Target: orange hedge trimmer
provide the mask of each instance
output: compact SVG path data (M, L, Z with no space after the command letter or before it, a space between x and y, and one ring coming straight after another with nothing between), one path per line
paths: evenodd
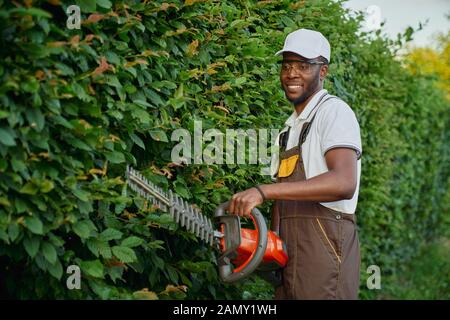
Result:
M251 213L251 217L256 228L255 230L241 228L240 217L236 215L228 215L224 213L230 202L221 203L215 211L215 217L219 225L219 230L215 230L210 219L202 214L200 210L192 206L175 193L170 190L166 192L147 180L137 171L130 167L126 169L127 181L130 188L162 210L169 213L176 222L216 249L221 253L217 260L221 279L226 282L233 282L244 278L256 270L262 262L260 271L270 271L282 268L286 265L288 259L284 242L272 231L268 231L264 218L258 209L254 208Z

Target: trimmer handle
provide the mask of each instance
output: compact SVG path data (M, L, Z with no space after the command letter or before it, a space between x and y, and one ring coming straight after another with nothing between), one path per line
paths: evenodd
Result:
M257 208L252 209L251 213L251 217L256 228L258 241L255 250L243 264L236 268L231 264L231 260L235 258L237 254L236 251L241 242L241 232L240 217L236 215L226 215L225 210L229 207L230 201L227 202L220 204L215 211L215 217L223 224L224 242L224 250L218 259L219 273L222 280L229 283L243 279L255 271L262 261L267 246L268 236L267 226L263 216Z

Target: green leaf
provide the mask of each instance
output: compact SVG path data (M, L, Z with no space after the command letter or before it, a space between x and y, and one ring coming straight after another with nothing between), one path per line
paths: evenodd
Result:
M59 100L55 99L48 99L45 101L48 108L52 113L59 114L61 109L60 102Z
M43 254L47 261L51 264L55 264L57 259L57 253L54 246L51 243L47 242L43 242L42 245L41 249Z
M25 217L24 222L25 226L33 233L42 235L43 233L43 225L40 219L37 217L33 215L33 216L30 217L30 216Z
M139 106L145 108L150 107L150 108L153 106L146 101L137 99L138 100L133 100L133 103L137 104Z
M18 213L22 213L26 211L27 210L27 206L24 200L19 198L16 198L15 201L15 209L16 209Z
M191 198L191 195L189 191L186 187L186 186L178 182L176 182L174 186L174 188L176 192L177 193L184 198L188 199Z
M90 251L97 257L100 255L108 259L112 257L111 250L107 242L99 239L90 239L87 241L87 245Z
M161 245L164 244L164 241L160 240L155 240L147 243L148 248L156 249L160 249L164 250L165 248ZM173 219L172 220L173 222Z
M118 88L122 88L122 86L117 77L115 76L109 75L105 78L107 79L107 84L114 87Z
M144 143L141 138L136 135L137 134L132 133L131 135L130 133L130 137L134 143L135 143L140 147L145 150L145 146Z
M8 117L10 113L9 112L4 110L0 110L0 119L3 119Z
M46 271L49 264L41 252L40 252L36 255L35 260L36 264L41 270Z
M5 197L0 197L0 205L8 207L11 205L10 201Z
M166 80L164 80L160 82L155 82L154 85L156 87L172 89L176 89L177 87L176 83Z
M125 208L126 208L127 204L128 203L124 202L122 203L117 203L115 206L115 210L114 210L116 214L122 213Z
M67 141L73 146L79 149L87 151L91 151L92 149L92 147L90 146L85 142L79 139L73 138L67 138Z
M40 185L40 191L43 193L47 193L53 189L54 187L54 185L52 181L50 180L44 180Z
M25 194L34 195L38 192L38 188L34 183L30 182L27 182L19 191L20 193Z
M158 256L157 255L153 255L152 258L152 260L155 266L160 269L163 270L165 268L165 264L163 259L162 259Z
M184 274L180 272L179 275L182 283L190 287L192 287L192 283Z
M230 28L241 27L245 25L246 25L247 22L244 20L235 20L231 22L230 27Z
M14 171L17 172L23 171L27 169L27 167L24 161L22 161L14 158L12 159L11 160L11 164L13 168Z
M14 142L15 135L13 134L11 129L6 129L0 128L0 143L4 144L6 146L15 146L16 144L15 140Z
M111 248L113 253L121 262L125 263L129 263L133 262L137 260L137 258L133 249L126 247L119 246L115 246Z
M135 236L131 236L125 239L121 242L121 246L126 247L132 248L140 245L144 242L143 239L140 238Z
M182 98L184 95L184 85L185 84L181 83L175 92L174 97L177 99Z
M171 282L177 284L178 282L178 274L176 269L169 265L167 265L165 266L169 276Z
M98 248L98 252L99 250L100 255L107 259L111 259L112 258L112 254L111 249L107 242L100 242Z
M60 261L58 260L56 260L56 262L47 266L47 269L52 276L59 280L61 280L63 273L63 269Z
M55 123L60 125L64 127L69 129L73 129L74 127L69 121L61 116L57 115L59 116L56 116L52 117L52 119Z
M71 87L77 98L83 101L87 102L91 100L91 97L87 94L85 89L83 86L76 82L74 82Z
M90 239L87 241L87 245L90 251L97 257L99 257L99 252L98 243L101 242L97 239Z
M16 240L18 236L20 231L19 227L17 223L11 223L8 228L8 231L9 237L11 241L15 241Z
M35 79L32 78L27 81L22 82L21 85L22 88L25 92L30 93L34 93L38 91L39 87L39 82ZM34 110L32 109L27 109L30 110Z
M165 104L159 94L152 90L145 87L144 92L146 95L154 105L158 106L162 106Z
M114 266L107 269L108 274L115 284L118 279L122 279L122 276L124 271L124 267L122 266Z
M32 96L32 105L35 107L40 107L42 104L42 100L41 96L37 93L34 93Z
M148 112L144 110L140 109L136 109L132 111L132 114L133 118L138 119L140 123L145 124L149 124L151 119Z
M235 81L235 83L238 87L239 86L243 84L247 81L247 78L243 77L239 77L241 78L237 78Z
M8 161L4 160L6 159L1 159L0 157L0 172L5 171L7 169L8 165Z
M11 243L9 241L9 239L8 235L4 230L0 229L0 240L2 240L7 244Z
M77 205L80 211L80 213L84 214L88 214L93 211L93 209L92 202L88 201L89 202L81 201L77 201Z
M82 274L84 274L97 278L103 278L104 276L104 267L102 263L97 259L98 260L88 261L83 261L80 263L80 267Z
M123 153L115 151L111 151L113 152L106 152L104 153L107 159L112 163L116 164L125 162L125 158Z
M167 136L165 132L161 130L153 130L149 132L151 133L150 134L153 139L157 141L168 142L168 140Z
M35 257L38 251L40 246L40 242L39 238L35 237L30 237L32 238L26 237L23 242L24 247L30 257L33 258Z
M13 9L8 12L13 13L15 13L23 15L29 15L37 17L51 18L53 16L49 13L41 9L35 8L26 8L23 7L19 8Z
M122 232L118 230L111 228L109 228L100 233L99 238L104 241L116 240L121 238L122 236Z
M174 220L171 216L170 214L164 213L159 216L159 221L157 221L161 224L166 224L173 223L174 221Z
M49 233L48 236L49 236L49 240L56 248L61 247L65 244L65 243L64 239L60 237L53 234L54 233Z
M80 11L83 12L87 12L92 13L96 11L96 1L88 0L75 0L75 2L79 7L80 5Z
M110 9L112 5L112 3L108 0L96 0L97 5L103 8Z
M127 93L132 94L136 92L137 90L135 86L130 84L128 84L124 86L124 89Z
M85 202L89 201L89 197L88 199L89 193L83 190L79 189L73 189L72 192L77 198L84 202Z
M72 226L73 231L82 239L85 239L90 237L91 236L91 232L95 230L95 225L89 220L85 220L77 222Z
M39 132L43 129L45 124L45 120L44 116L40 110L35 108L31 108L27 109L26 114L25 114L27 119L30 124L30 126L34 128Z

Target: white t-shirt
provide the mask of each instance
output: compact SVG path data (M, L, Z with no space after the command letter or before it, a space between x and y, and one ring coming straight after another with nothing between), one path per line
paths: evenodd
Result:
M361 170L361 159L362 150L359 124L353 111L345 102L338 98L332 98L318 106L317 103L322 96L327 93L327 90L323 89L314 95L302 112L298 116L295 110L291 116L285 122L286 127L281 131L276 140L275 144L279 147L279 140L280 134L290 129L286 150L298 145L298 140L301 129L303 125L306 121L310 121L313 115L312 111L319 107L316 115L305 141L302 146L302 155L304 163L306 180L329 171L325 159L325 153L332 148L341 147L345 147L353 149L357 152L358 157L357 164L357 187L352 199L329 202L321 202L322 205L337 211L350 214L355 213L358 199ZM272 154L271 165L271 175L275 181L279 163L279 154L276 152ZM331 95L326 95L322 101L328 98Z

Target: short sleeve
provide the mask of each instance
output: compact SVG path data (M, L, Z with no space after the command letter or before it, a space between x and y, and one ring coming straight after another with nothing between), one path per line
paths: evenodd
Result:
M356 151L358 160L361 158L362 152L360 129L357 119L353 111L344 101L340 100L332 99L328 105L323 105L318 121L318 128L321 144L322 155L325 156L326 152L334 148L341 147L345 147L353 149Z

